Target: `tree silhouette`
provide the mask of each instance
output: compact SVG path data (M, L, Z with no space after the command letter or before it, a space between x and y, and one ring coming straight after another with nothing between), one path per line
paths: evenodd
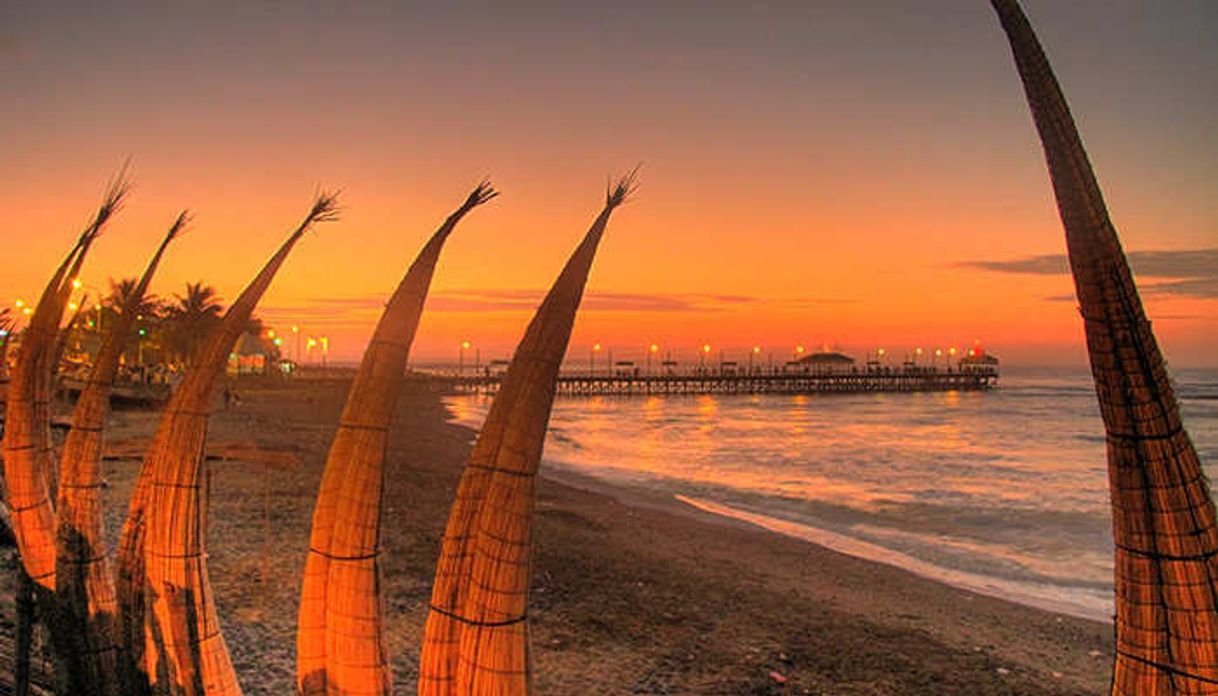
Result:
M220 322L222 307L216 289L201 282L187 283L185 294L174 294L176 300L166 306L163 327L163 343L168 353L175 358L189 362L193 361L204 337Z
M103 301L103 306L116 314L120 312L134 292L138 284L138 280L133 277L116 280L109 279L110 293ZM136 313L150 318L159 316L163 310L162 302L154 295L147 293L136 308Z

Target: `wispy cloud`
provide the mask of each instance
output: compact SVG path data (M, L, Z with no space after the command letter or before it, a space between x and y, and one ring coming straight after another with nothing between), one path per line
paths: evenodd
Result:
M584 311L670 312L711 311L721 311L728 308L758 302L757 298L734 295L688 294L656 294L601 292L588 292L580 308ZM430 308L434 311L451 312L474 311L478 312L534 310L545 295L543 290L465 290L434 293L429 299Z
M755 306L777 307L799 309L821 305L851 303L857 300L838 298L770 298L742 295L699 293L652 294L591 291L583 298L581 312L630 312L663 313L718 312ZM298 304L269 306L261 313L270 319L293 317L335 325L361 325L373 320L382 311L387 296L368 296L314 298ZM433 291L428 299L428 312L532 312L544 298L544 290L536 289L474 290Z
M1218 248L1171 251L1136 251L1127 253L1130 263L1138 277L1157 280L1139 283L1142 294L1177 296L1207 299L1218 299ZM962 262L956 266L996 272L1041 275L1064 275L1070 272L1065 254L1031 256L1008 260L985 260ZM1049 300L1074 301L1073 296L1052 296Z

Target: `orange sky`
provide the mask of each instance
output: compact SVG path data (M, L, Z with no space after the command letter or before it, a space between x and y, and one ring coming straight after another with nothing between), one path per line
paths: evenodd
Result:
M481 347L484 359L507 356L540 296L599 209L606 177L643 161L639 199L616 213L594 269L571 349L581 355L597 340L624 356L653 341L688 358L705 342L732 352L756 343L783 356L797 343L864 350L961 345L979 336L994 352L1016 362L1082 364L1081 334L1069 277L1025 260L1065 250L1044 164L1003 36L985 2L943 0L929 3L697 3L521 4L509 9L453 2L441 8L313 4L63 11L8 7L0 18L0 89L19 98L1 115L0 228L8 261L0 282L0 303L35 296L125 157L132 156L135 191L85 268L85 283L104 287L109 277L136 274L178 208L195 211L193 229L173 247L153 290L166 296L202 279L231 300L301 216L318 186L343 188L343 221L321 227L300 244L258 310L269 323L330 337L333 359L357 359L381 305L427 236L480 178L489 176L504 195L467 217L444 252L414 353L417 360L454 359L462 339ZM1127 250L1160 252L1140 267L1146 303L1168 357L1177 365L1214 365L1218 334L1218 144L1214 139L1218 13L1209 3L1030 2L1025 2L1067 91Z

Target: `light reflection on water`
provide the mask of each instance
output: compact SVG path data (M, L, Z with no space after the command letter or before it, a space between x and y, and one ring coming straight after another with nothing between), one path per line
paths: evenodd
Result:
M736 514L780 532L825 542L817 533L857 543L844 551L899 565L949 582L1095 618L1107 618L1111 610L1111 535L1103 434L1088 373L1042 371L1005 375L999 391L897 394L723 396L559 399L555 405L545 452L546 465L565 467L613 481L677 494L720 514ZM1211 476L1218 472L1218 371L1177 373L1185 421ZM489 402L476 396L447 399L458 420L477 428Z

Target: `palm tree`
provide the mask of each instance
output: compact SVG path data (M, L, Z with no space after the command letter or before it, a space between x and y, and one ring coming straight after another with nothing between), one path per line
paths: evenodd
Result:
M138 286L138 279L133 277L116 280L112 278L109 282L110 288L110 293L103 301L103 306L118 314L131 298ZM160 314L163 308L161 300L150 293L145 295L135 307L136 315L155 316Z
M216 289L201 282L187 283L185 294L175 294L176 302L169 304L165 311L164 341L166 349L174 358L188 362L193 361L203 338L219 323L222 307Z
M106 297L101 299L98 310L98 320L94 329L97 333L99 346L105 331L117 321L124 308L129 306L129 301L138 288L138 279L134 278L111 279L109 280L110 292ZM130 325L130 335L122 340L129 344L127 360L133 359L139 352L139 342L149 333L149 329L157 325L164 313L163 301L148 292L133 306L136 318Z

